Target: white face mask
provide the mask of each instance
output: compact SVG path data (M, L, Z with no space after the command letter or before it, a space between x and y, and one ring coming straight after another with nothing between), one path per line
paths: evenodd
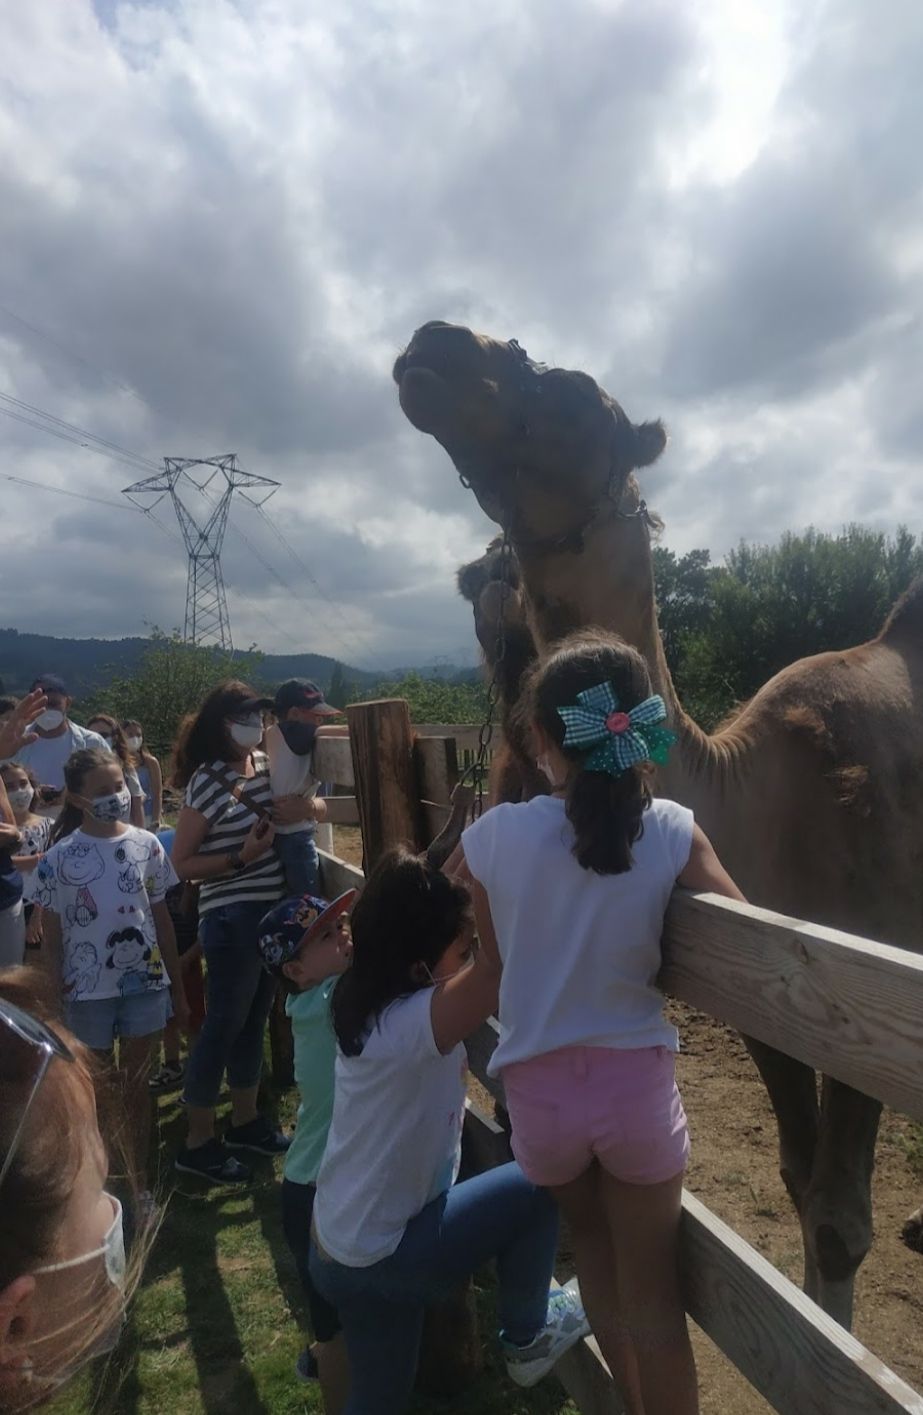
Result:
M34 1270L36 1274L58 1272L71 1269L91 1261L103 1258L107 1276L110 1284L120 1289L124 1286L126 1262L123 1227L123 1214L122 1207L118 1199L107 1192L106 1196L112 1203L114 1214L112 1223L106 1233L102 1246L78 1257L58 1263L48 1264Z
M100 822L109 823L120 821L125 822L129 817L131 805L131 795L126 787L121 791L105 796L95 798L87 803L86 807L94 818Z
M32 802L34 795L34 789L30 786L6 791L10 804L14 811L23 811L28 809Z
M35 719L32 725L42 731L53 731L62 725L65 720L65 715L62 711L55 709L47 709Z
M126 740L129 751L133 753L137 753L141 750L143 738L139 736L128 736Z
M262 739L264 731L261 718L249 718L244 722L231 722L229 726L232 739L238 745L245 748L251 748L257 746Z

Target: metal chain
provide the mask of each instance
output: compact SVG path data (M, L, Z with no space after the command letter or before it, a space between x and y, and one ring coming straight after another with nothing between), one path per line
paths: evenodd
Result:
M506 636L505 613L506 602L510 592L512 545L510 525L510 518L506 518L500 547L501 565L500 583L501 587L493 669L487 692L486 712L479 731L476 759L464 774L462 781L471 780L475 787L476 793L473 809L474 819L478 819L483 812L485 785L488 773L488 757L491 747L494 729L496 712L501 696L501 669L506 655Z

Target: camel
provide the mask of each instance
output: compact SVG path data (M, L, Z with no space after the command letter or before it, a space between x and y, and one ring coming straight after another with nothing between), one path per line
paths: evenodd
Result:
M707 735L682 709L667 667L657 623L650 540L656 521L642 500L636 472L655 461L667 443L661 422L632 423L617 402L584 373L534 365L515 341L503 342L436 320L419 329L393 367L402 409L414 427L437 438L485 512L507 533L516 556L509 590L499 583L500 542L460 575L462 589L475 605L476 628L489 662L501 613L515 647L503 666L510 748L521 775L506 764L501 793L537 790L526 737L511 702L530 651L541 653L572 628L597 624L615 632L642 651L679 739L668 764L659 771L658 791L690 806L734 878L753 903L909 949L923 949L923 582L906 592L872 642L796 662L778 674L716 732ZM881 1105L835 1080L824 1078L819 1097L814 1070L752 1039L747 1045L766 1085L778 1121L781 1175L801 1220L805 1290L845 1327L851 1323L854 1278L872 1240L871 1178Z

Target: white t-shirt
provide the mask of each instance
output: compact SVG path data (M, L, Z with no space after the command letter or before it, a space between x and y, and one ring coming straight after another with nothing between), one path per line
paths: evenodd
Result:
M581 867L572 853L574 837L562 799L545 795L523 804L503 804L488 811L462 835L468 867L487 892L503 967L499 1003L500 1041L487 1070L494 1076L506 1065L573 1045L630 1048L661 1046L678 1049L677 1031L663 1018L663 998L655 982L661 965L662 921L675 881L689 860L694 824L691 811L669 800L655 800L644 816L644 833L632 846L633 868L619 875L600 875Z
M432 988L426 988L387 1007L356 1058L337 1053L333 1115L318 1179L314 1218L321 1247L335 1260L350 1267L367 1267L391 1255L398 1248L408 1222L456 1181L460 1160L467 1057L462 1044L443 1056L436 1047L431 1020Z
M63 942L63 981L65 997L70 1001L103 999L159 990L170 985L158 945L151 905L161 902L178 878L160 841L152 833L129 826L122 834L108 839L89 835L80 829L51 847L37 867L36 901L59 916Z
M292 795L313 799L320 784L313 774L313 751L303 755L295 754L287 744L278 724L274 724L265 731L264 748L269 759L272 793L273 797ZM289 834L315 829L315 822L312 820L276 826L276 834Z

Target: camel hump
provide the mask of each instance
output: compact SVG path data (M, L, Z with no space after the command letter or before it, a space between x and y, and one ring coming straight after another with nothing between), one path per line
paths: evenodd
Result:
M879 635L879 640L890 641L895 639L911 637L923 641L923 575L920 575L910 586L894 605Z

